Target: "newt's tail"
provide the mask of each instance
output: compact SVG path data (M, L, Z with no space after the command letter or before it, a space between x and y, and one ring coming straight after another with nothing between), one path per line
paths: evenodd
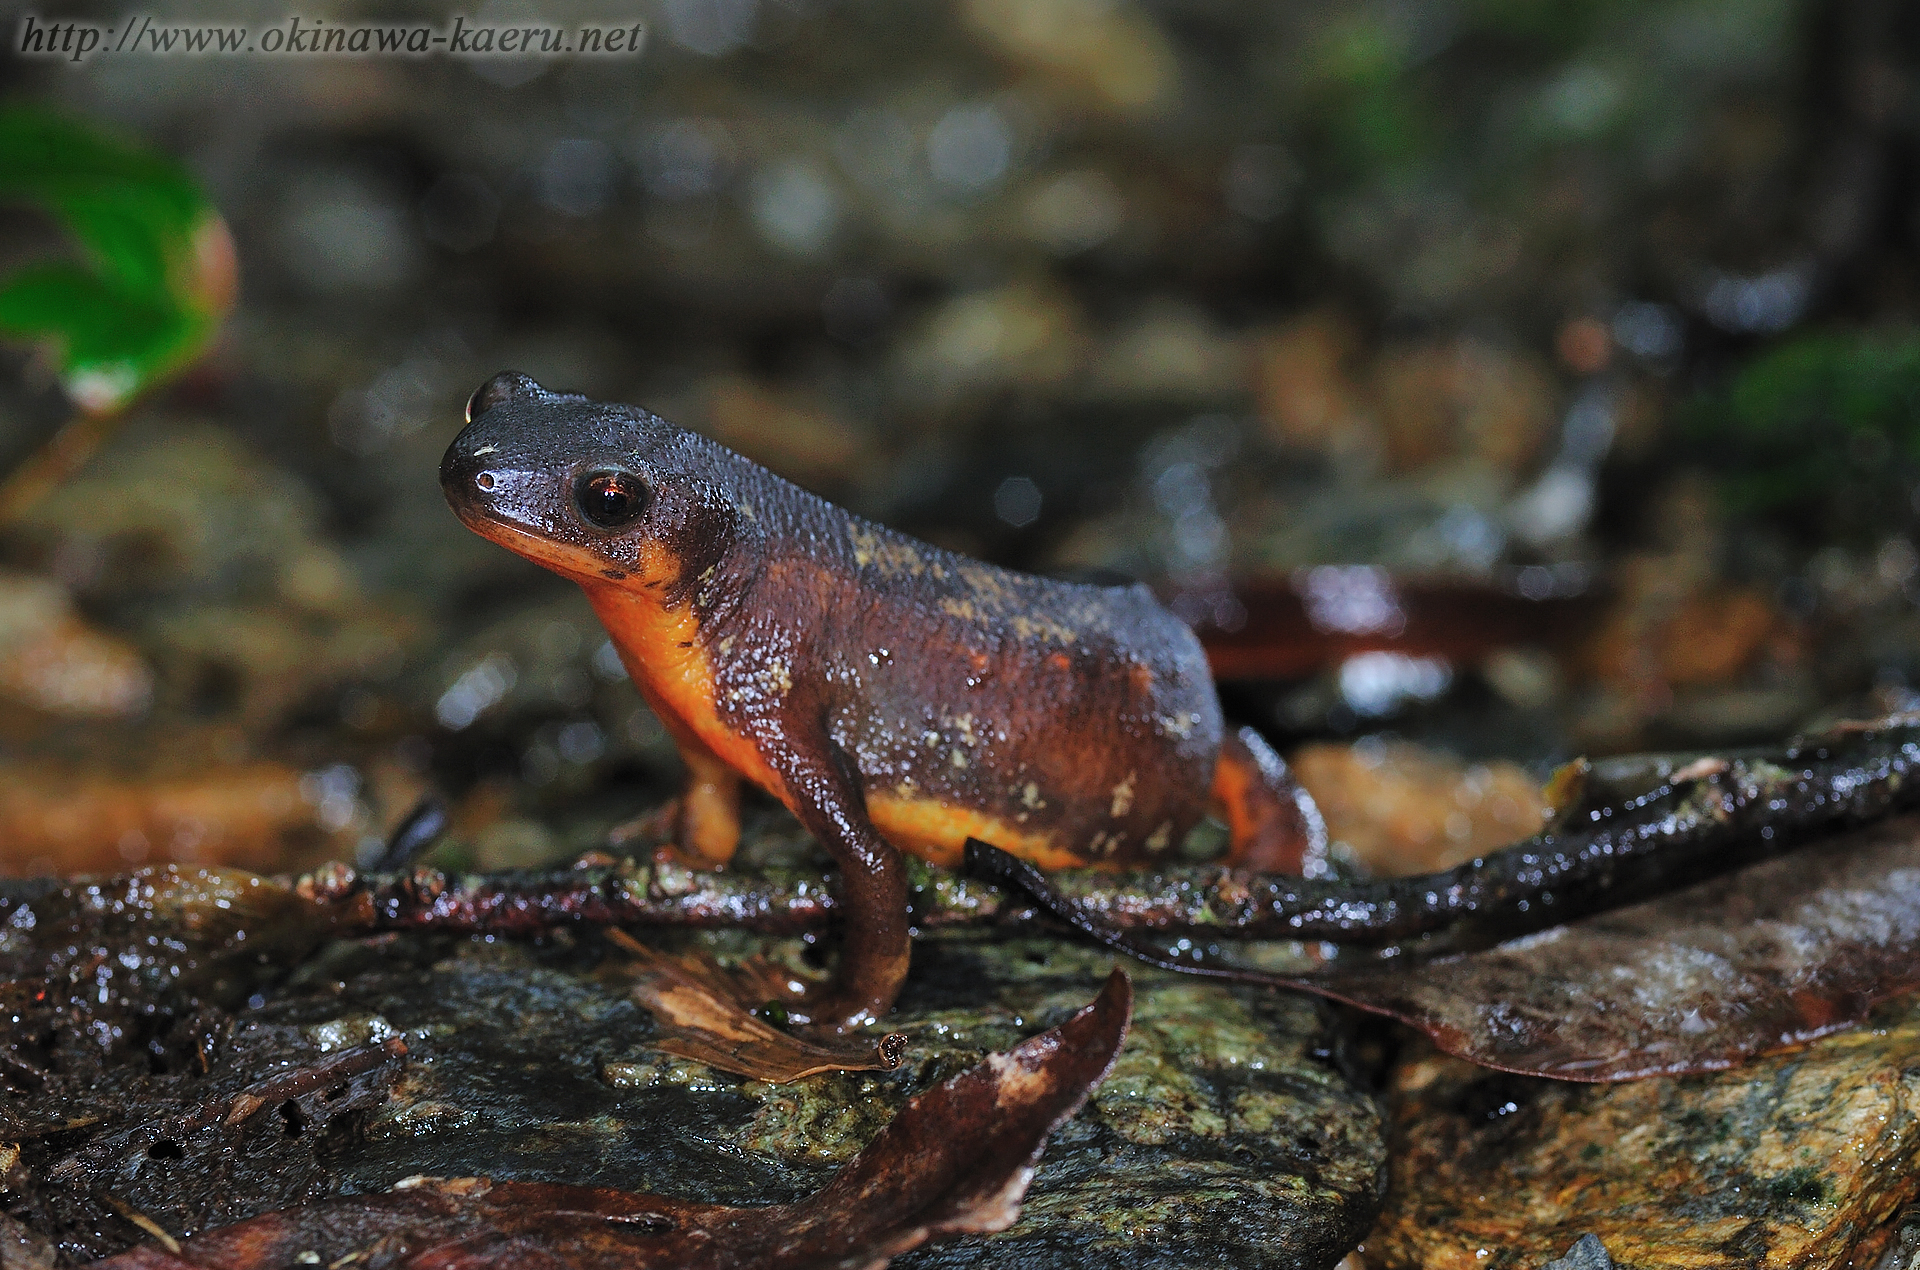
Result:
M1211 792L1217 809L1230 828L1231 840L1225 864L1262 873L1302 874L1308 862L1325 859L1328 830L1310 794L1293 779L1284 761L1254 728L1242 727L1224 734Z

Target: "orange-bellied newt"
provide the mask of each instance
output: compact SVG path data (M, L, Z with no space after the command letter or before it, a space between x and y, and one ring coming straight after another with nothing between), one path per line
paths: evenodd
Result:
M738 843L740 781L750 781L785 804L837 860L847 918L839 966L830 984L794 1003L789 1019L845 1029L882 1017L898 994L909 960L907 890L899 850L951 867L975 837L1044 868L1139 865L1161 860L1214 805L1231 828L1230 864L1266 871L1294 871L1319 825L1311 804L1256 732L1226 728L1199 639L1143 586L1102 587L1051 580L980 563L862 520L710 440L632 406L597 403L507 371L480 387L440 468L444 493L468 528L581 585L642 694L676 741L690 774L677 809L677 842L685 855L718 866Z

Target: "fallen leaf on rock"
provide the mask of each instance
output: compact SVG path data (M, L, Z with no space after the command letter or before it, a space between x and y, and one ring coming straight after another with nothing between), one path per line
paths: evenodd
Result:
M182 1241L178 1254L146 1245L96 1263L104 1270L242 1270L299 1265L378 1265L398 1270L477 1270L512 1263L563 1270L756 1267L765 1270L884 1266L890 1257L939 1237L1000 1231L1013 1223L1048 1134L1076 1111L1111 1067L1127 1031L1132 995L1129 981L1116 969L1095 1002L1060 1025L918 1096L820 1191L797 1204L741 1208L596 1188L472 1178L413 1178L383 1195L336 1198L261 1216Z
M853 1039L822 1045L781 1031L751 1014L742 1004L743 991L749 1000L778 1000L780 985L769 982L769 976L748 971L752 981L741 985L708 955L696 950L675 955L650 949L618 929L608 931L608 938L635 958L621 973L630 980L633 999L653 1014L659 1029L652 1047L735 1074L773 1083L784 1083L822 1072L848 1070L891 1070L899 1065L906 1037L889 1033L876 1044Z
M1795 1044L1859 1023L1873 1003L1920 986L1920 816L1908 814L1866 829L1828 836L1789 855L1653 900L1457 957L1338 973L1301 985L1411 1023L1449 1052L1486 1066L1571 1080L1600 1081L1721 1069L1759 1052Z

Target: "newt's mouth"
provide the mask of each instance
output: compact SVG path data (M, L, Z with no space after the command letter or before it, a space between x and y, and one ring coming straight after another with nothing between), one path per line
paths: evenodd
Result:
M582 549L533 532L478 509L466 509L456 506L455 510L464 524L481 536L541 566L570 577L599 576L604 563Z

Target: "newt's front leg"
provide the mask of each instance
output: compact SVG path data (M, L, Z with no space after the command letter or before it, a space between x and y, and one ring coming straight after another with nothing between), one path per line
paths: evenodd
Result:
M691 865L708 869L729 863L739 843L741 780L736 772L702 746L696 748L683 745L679 748L689 771L676 811L673 838L674 848Z
M790 806L807 830L830 853L839 868L842 943L839 961L832 980L787 1008L790 1022L847 1031L884 1017L898 995L909 967L908 887L901 854L874 829L849 762L829 738L821 736L789 751L781 767Z

